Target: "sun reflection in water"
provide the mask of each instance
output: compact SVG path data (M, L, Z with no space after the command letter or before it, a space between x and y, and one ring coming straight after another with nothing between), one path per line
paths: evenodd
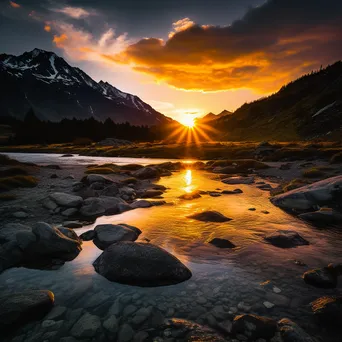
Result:
M186 186L185 185L184 190L188 193L192 192L194 188L193 182L192 171L191 169L187 169L184 178Z

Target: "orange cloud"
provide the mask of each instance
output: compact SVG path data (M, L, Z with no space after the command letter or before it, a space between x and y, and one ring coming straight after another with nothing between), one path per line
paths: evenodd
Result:
M44 26L44 30L47 32L50 32L51 30L51 26L47 24Z
M58 36L59 35L54 35L53 41L56 45L57 47L62 48L64 47L64 43L67 41L68 37L64 32L63 34L62 34Z
M172 30L167 37L172 38L173 37L175 33L183 31L195 25L195 23L188 18L184 18L182 19L181 19L172 24L173 28L173 32Z
M21 5L12 1L9 1L11 7L16 8L20 8L21 6Z

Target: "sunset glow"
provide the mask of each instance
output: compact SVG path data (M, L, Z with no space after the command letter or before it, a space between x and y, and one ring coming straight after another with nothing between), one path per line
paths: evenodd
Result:
M180 120L180 123L187 127L191 129L195 127L195 118L194 116L189 114L185 114Z

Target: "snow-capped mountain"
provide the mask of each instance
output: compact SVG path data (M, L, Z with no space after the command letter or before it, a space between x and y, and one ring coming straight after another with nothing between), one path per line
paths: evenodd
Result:
M38 117L45 120L59 121L65 118L87 118L92 116L97 119L103 121L109 117L116 122L127 122L138 125L155 125L172 122L172 120L155 110L136 96L123 92L106 82L96 82L79 68L70 66L65 60L54 53L38 49L26 52L19 56L0 54L0 80L2 87L0 94L0 116L13 116L19 118L23 118L29 109L33 108Z

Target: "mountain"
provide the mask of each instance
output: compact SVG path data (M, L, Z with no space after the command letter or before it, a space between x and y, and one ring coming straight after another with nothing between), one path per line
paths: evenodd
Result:
M221 113L217 114L215 114L211 112L201 118L197 119L202 123L206 123L211 121L225 116L228 115L232 114L232 112L225 110L224 109Z
M281 88L278 92L268 97L243 105L231 115L222 117L210 122L211 126L222 132L219 138L227 140L279 140L277 141L322 139L335 140L341 140L342 132L342 60L334 64L315 72L305 75Z
M96 82L79 68L70 66L65 60L54 53L38 49L26 52L19 56L0 54L0 84L5 85L0 93L0 116L11 116L22 119L31 107L41 120L59 121L65 118L73 118L82 119L93 117L98 120L103 121L109 117L116 123L127 122L137 125L155 125L169 123L173 120L156 111L149 105L142 101L139 97L123 92L106 82Z

